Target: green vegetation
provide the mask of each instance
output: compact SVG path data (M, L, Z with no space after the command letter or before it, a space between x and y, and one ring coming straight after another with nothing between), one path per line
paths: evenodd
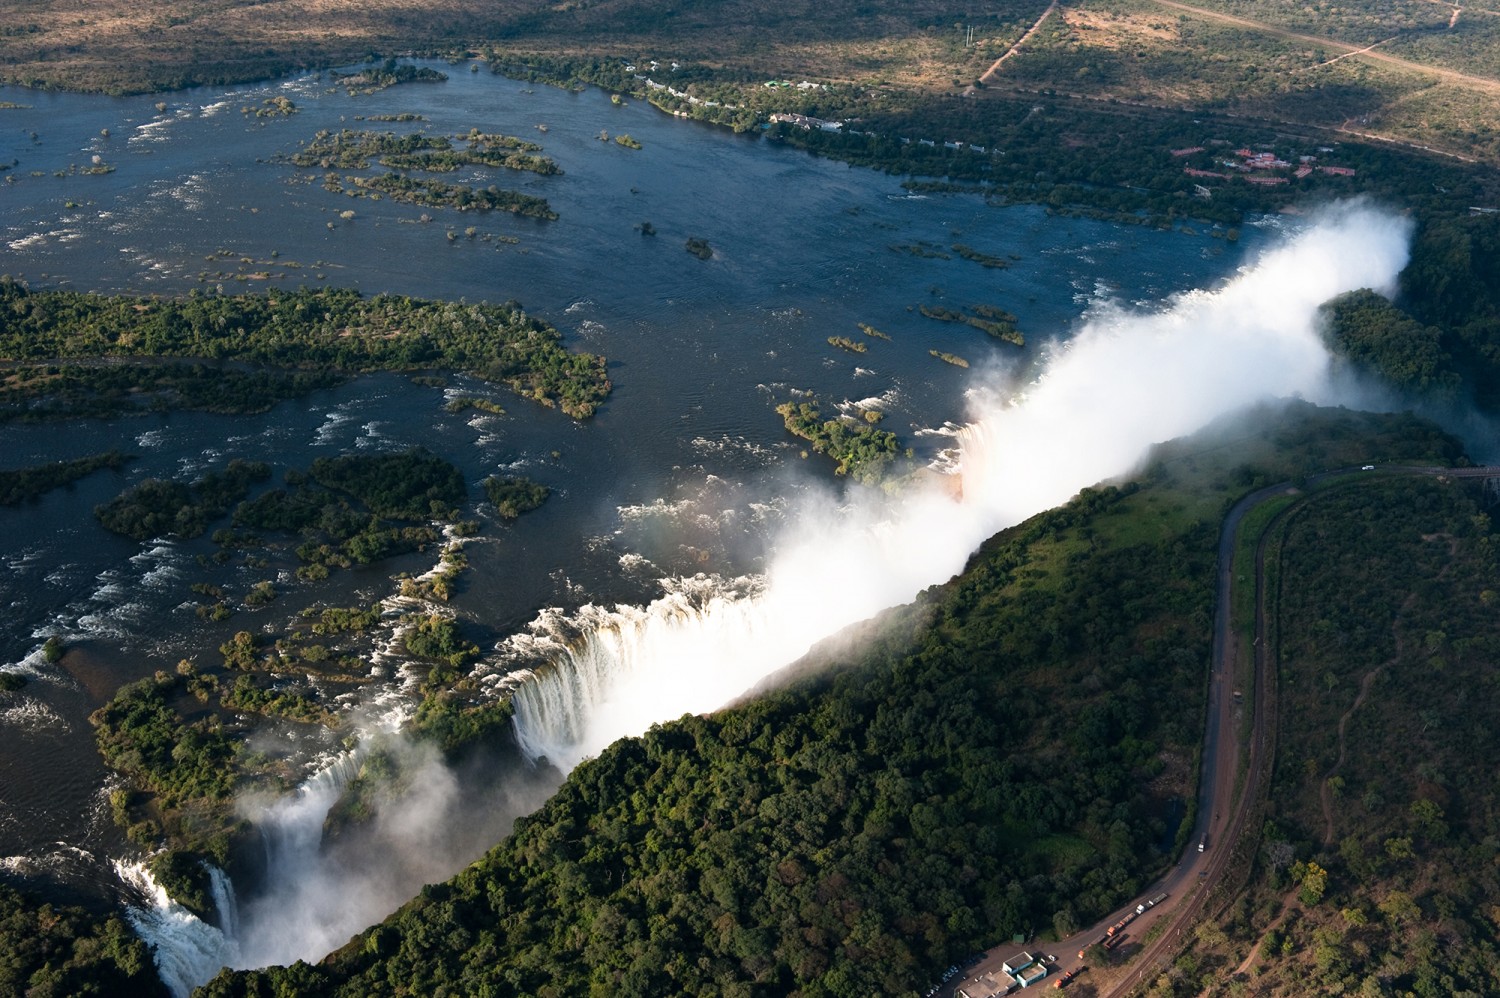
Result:
M994 338L1020 346L1024 345L1024 337L1015 326L1015 316L995 306L985 305L971 306L968 311L975 314L967 314L942 307L923 304L917 309L923 316L941 321L966 324L982 331Z
M324 186L331 191L353 193L364 196L378 195L397 201L432 207L449 207L460 211L477 210L501 210L524 216L550 220L558 218L545 199L512 191L499 189L493 185L480 189L461 184L450 184L435 180L415 179L401 173L389 172L374 176L344 175L341 183L335 175L326 176Z
M478 647L462 638L460 625L454 619L437 614L428 614L411 622L411 626L404 633L404 644L409 654L419 658L436 660L445 671L458 670L479 656ZM434 678L429 676L428 686L436 685Z
M1390 460L1439 461L1454 444L1420 420L1297 407L1230 449L1216 436L1179 442L1158 454L1145 484L1095 489L986 542L959 577L873 622L858 650L827 651L794 669L786 685L708 717L686 717L619 742L575 769L560 791L506 840L449 883L435 886L317 967L301 965L217 978L206 995L268 993L278 986L308 993L454 992L662 994L903 994L919 992L956 959L1014 933L1037 934L1099 917L1136 893L1169 859L1158 851L1171 798L1189 795L1203 709L1218 520L1243 487L1356 461L1373 447ZM1235 462L1246 458L1260 467L1242 474Z
M876 484L885 477L898 457L899 445L895 434L851 418L823 420L817 402L796 403L788 401L775 409L783 418L786 429L794 435L810 441L815 452L829 456L837 462L836 475L847 475L864 484Z
M577 419L590 416L610 391L602 357L566 351L556 330L526 315L518 305L440 303L400 296L365 297L349 290L302 290L258 296L191 296L174 300L101 296L62 291L34 291L8 278L0 278L0 309L8 319L0 334L0 359L28 361L49 358L196 356L285 367L293 365L347 372L449 368L500 382L544 405L557 405ZM258 385L289 392L327 384L327 375L300 379L266 375L226 383L248 391ZM135 377L163 392L183 392L181 382L163 385L156 373L131 370L113 389ZM48 390L46 378L36 377L26 398L33 399ZM109 368L90 369L85 384L102 377ZM8 408L20 405L18 399L0 395ZM196 370L189 381L210 376ZM199 380L200 389L216 383Z
M327 707L308 697L294 691L262 688L255 678L247 673L236 677L233 683L222 690L221 703L227 709L335 727L339 722L338 715Z
M445 403L444 409L451 413L461 413L473 408L493 415L505 415L504 407L490 400L468 396L456 396Z
M930 355L949 364L963 368L968 368L970 365L967 360L957 355L932 349L928 351Z
M139 541L169 534L184 538L198 537L205 532L209 523L227 514L232 505L244 498L253 484L269 479L271 469L264 463L234 459L221 471L209 471L189 484L153 479L147 479L94 509L95 516L106 529Z
M289 157L291 163L299 167L329 169L367 169L374 158L410 156L419 152L436 150L447 151L453 147L446 137L414 133L398 136L389 132L382 133L344 129L336 133L325 130L318 131L313 139Z
M441 82L447 79L446 74L428 68L399 63L391 57L378 66L373 64L353 73L343 73L335 71L331 75L334 81L346 87L350 94L371 94L398 84L410 82Z
M418 550L437 541L440 536L428 521L454 521L467 492L460 471L450 463L418 448L399 454L355 455L315 460L306 475L289 473L290 489L275 489L239 506L234 512L234 526L257 531L294 534L301 540L295 552L305 566L298 573L304 578L323 578L330 569L372 563L401 552ZM216 536L215 540L226 544L234 538Z
M239 741L228 734L216 715L193 722L185 721L169 702L187 688L187 677L159 672L156 677L127 684L91 716L99 748L108 766L123 773L158 798L161 808L176 808L193 801L228 802L236 785L235 759L244 750Z
M53 905L23 894L7 886L0 886L0 994L58 998L66 996L105 996L119 995L164 996L168 993L157 974L147 945L117 916L102 917L79 907Z
M1500 718L1491 698L1472 695L1487 684L1500 633L1494 621L1497 530L1481 508L1479 484L1371 475L1316 494L1297 505L1280 533L1276 620L1280 726L1270 820L1263 827L1252 884L1225 912L1217 933L1199 935L1180 986L1153 994L1232 994L1236 983L1262 994L1310 993L1450 995L1489 995L1500 985L1500 935L1495 918L1496 864L1483 859L1493 849L1492 782L1487 766ZM1465 944L1446 948L1438 942L1449 934Z
M1334 348L1361 369L1376 374L1408 397L1451 403L1456 400L1461 381L1450 356L1443 346L1443 335L1439 329L1418 322L1372 291L1366 289L1339 296L1325 307Z
M614 141L619 145L627 148L637 150L642 148L642 144L637 140L628 134L620 134L615 137Z
M18 505L24 502L33 502L52 490L64 487L105 467L118 473L132 457L111 449L107 452L67 461L60 461L30 468L12 471L0 471L0 505Z
M259 106L246 106L241 108L241 113L260 118L290 117L300 110L292 100L284 96L276 96L263 100Z
M865 353L868 347L862 342L851 340L850 338L839 336L829 336L826 341L831 345L850 352L859 353Z
M696 237L691 237L687 239L685 246L687 251L701 260L707 260L712 258L713 254L713 250L710 244L706 240Z
M548 488L525 477L500 477L492 476L484 480L483 485L487 498L494 504L502 517L511 520L539 507L545 502L551 492Z
M27 677L23 674L11 672L0 672L0 693L9 693L16 692L25 687L28 681Z
M858 327L864 335L888 341L892 340L890 335L864 323L859 323Z
M461 473L454 465L418 447L400 454L352 455L314 460L309 471L310 478L327 488L346 493L362 503L378 516L397 519L454 518L454 504L463 501L466 491Z
M341 383L345 378L334 371L288 371L226 367L181 363L130 363L102 365L87 363L13 367L0 388L0 421L30 422L78 418L101 418L172 409L227 413L264 412L277 402Z
M403 171L451 172L464 165L478 165L530 171L545 175L556 175L562 172L550 158L532 155L542 147L512 136L480 133L477 129L456 138L468 144L464 149L455 149L449 138L415 133L402 135L345 129L336 133L323 130L288 159L298 167L329 169L367 169L372 159L391 169Z

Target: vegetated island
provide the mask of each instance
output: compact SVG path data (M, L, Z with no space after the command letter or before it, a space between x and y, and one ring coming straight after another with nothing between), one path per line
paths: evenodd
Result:
M814 402L789 402L776 406L776 412L783 417L785 428L794 435L810 442L815 453L826 455L837 462L836 475L847 475L864 484L877 484L885 478L900 455L899 443L895 434L849 417L823 420L818 403Z
M97 375L88 363L105 358L144 361L148 358L190 357L249 362L274 369L305 368L324 373L313 379L381 370L414 371L435 368L458 370L507 385L523 396L581 419L591 416L611 391L603 357L564 349L559 331L527 315L518 304L446 303L389 295L366 298L356 291L327 289L235 296L193 294L177 299L104 296L59 290L35 291L10 278L0 278L0 306L8 320L0 335L0 360L38 363L21 384L9 383L0 395L0 408L18 415L48 398L61 372L72 371L83 392ZM287 390L311 386L280 375L264 384ZM128 377L153 378L154 363L133 366ZM224 374L224 382L246 388L243 376ZM204 366L195 375L199 381L220 376ZM265 405L252 395L245 402Z
M226 514L231 506L245 497L253 485L270 477L270 466L263 462L250 462L234 459L221 471L208 471L189 484L168 480L146 479L94 509L95 516L106 529L139 541L159 536L196 537L204 533L209 522Z
M483 481L483 488L487 497L505 520L513 520L525 513L538 508L546 501L550 494L548 487L523 476L491 476Z
M461 211L478 210L499 210L550 221L559 218L545 199L513 191L500 189L493 185L480 189L462 184L451 184L431 179L416 179L397 171L372 176L344 175L341 182L337 174L325 174L323 187L329 191L367 197L385 197L395 201L430 207L446 207Z
M969 361L957 355L947 352L939 351L935 349L930 349L929 354L933 357L949 364L963 368L968 368L970 365Z
M509 135L482 133L477 128L454 138L464 143L462 148L455 147L454 140L446 136L417 133L404 134L346 129L336 132L321 130L286 159L294 165L307 168L364 170L373 161L397 171L452 172L465 164L529 171L544 175L558 175L563 172L551 158L535 155L542 146Z
M858 323L858 327L864 335L874 338L890 341L892 336L866 323Z
M350 73L333 71L329 74L335 82L345 87L350 95L369 95L402 83L415 82L442 82L448 79L447 75L437 70L398 62L392 57L377 65L372 64Z
M696 237L691 237L686 240L685 248L688 252L701 260L707 260L712 258L714 250L707 240Z
M18 470L0 471L0 505L15 505L36 500L48 492L66 486L101 469L120 471L134 456L111 451L71 460L54 462Z
M849 352L858 353L862 354L868 351L865 343L853 340L847 337L839 336L830 336L826 339L830 345Z
M926 317L940 321L967 324L997 339L1024 347L1024 335L1015 327L1016 317L1009 312L992 305L975 305L968 308L970 314L924 303L919 306L919 312Z
M335 698L371 680L370 631L391 626L378 608L308 607L294 630L276 635L241 630L221 646L222 668L188 663L123 688L92 718L104 758L129 781L110 796L113 815L132 841L155 853L151 869L176 898L201 915L212 915L201 857L241 871L257 847L239 838L245 827L233 811L232 797L250 786L282 792L296 779L283 762L247 750L248 712L303 724L334 725L341 719ZM431 578L403 582L402 592L445 601L464 567L462 539L479 527L457 520L467 490L460 469L424 450L318 459L305 471L288 471L286 485L238 504L231 527L215 531L214 540L229 549L258 548L273 555L295 543L299 580L323 579L331 568L368 564L440 543L444 527L451 537ZM448 752L460 752L509 717L509 704L475 700L462 669L479 653L459 622L441 614L422 613L400 623L406 652L428 667L413 731ZM200 532L223 516L239 479L258 478L261 468L240 462L174 491L146 483L124 495L108 513L125 524L142 524L131 536L154 535L162 523L189 524L180 534ZM212 584L195 583L191 589L206 601L200 614L218 621L233 613L227 594ZM244 607L260 607L279 595L271 581L254 584L242 600ZM182 709L188 696L207 708ZM254 563L270 569L263 554Z

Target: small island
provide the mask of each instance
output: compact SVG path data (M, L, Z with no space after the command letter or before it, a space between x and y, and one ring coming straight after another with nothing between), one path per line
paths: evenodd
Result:
M714 252L708 241L697 237L691 237L686 240L685 248L688 252L702 260L712 259Z
M939 306L923 304L917 308L923 316L940 321L965 324L982 331L992 337L1017 346L1025 346L1024 335L1015 327L1016 316L996 306L982 304L969 307L968 314Z
M546 501L550 494L549 488L524 477L500 477L492 476L484 480L483 487L487 497L496 507L503 519L512 520L527 512L537 509Z
M966 359L951 353L939 351L932 348L929 352L931 356L949 364L963 368L968 368L970 365Z
M899 454L899 444L895 433L878 429L870 422L847 417L823 420L817 401L803 403L789 402L776 406L776 412L782 416L786 429L794 435L810 442L814 452L827 455L837 461L836 474L848 476L863 484L876 484L885 478Z

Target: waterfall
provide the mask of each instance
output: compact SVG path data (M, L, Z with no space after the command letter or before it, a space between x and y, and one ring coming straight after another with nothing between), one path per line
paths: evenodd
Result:
M706 575L664 581L664 594L645 607L585 607L571 616L549 610L501 648L506 664L530 663L520 676L476 675L497 690L514 680L515 731L525 752L566 770L621 737L643 733L653 723L720 708L803 655L816 643L953 576L985 538L1106 478L1130 472L1156 442L1182 436L1266 396L1300 395L1329 402L1328 357L1318 330L1318 306L1336 294L1361 287L1390 287L1405 263L1410 222L1358 205L1335 210L1218 290L1182 295L1151 314L1104 310L1048 357L1043 376L1013 403L978 414L961 437L962 495L933 484L894 498L866 489L840 505L825 495L792 514L762 577L730 579ZM297 794L262 807L257 823L266 833L270 881L261 896L236 907L227 888L220 914L229 936L176 907L145 875L121 866L121 879L139 883L152 904L130 913L132 924L154 946L163 978L177 995L208 980L221 964L249 967L319 958L408 898L418 884L444 878L470 860L442 837L486 814L468 800L509 782L520 789L503 805L517 815L537 806L517 773L460 791L455 778L435 760L413 768L403 796L356 845L325 856L320 834L328 809L360 767L358 748L308 780Z
M672 580L665 596L646 607L584 608L571 624L578 634L563 638L514 694L516 731L523 749L566 770L615 740L688 712L713 711L804 654L815 642L952 577L983 540L997 531L1066 501L1082 488L1132 471L1155 443L1192 433L1213 420L1270 396L1296 395L1329 402L1329 357L1321 336L1319 306L1339 293L1361 287L1390 288L1406 261L1410 222L1357 204L1340 206L1215 290L1185 292L1149 313L1102 307L1075 335L1048 355L1041 377L1010 403L981 412L960 435L962 495L935 486L896 498L864 494L840 509L817 501L799 511L752 592L714 591L712 580ZM544 614L532 629L545 632L553 619Z
M208 981L233 960L234 944L221 930L201 920L172 899L154 879L144 863L115 861L114 868L121 881L144 897L146 904L126 906L126 918L138 935L150 945L159 976L175 998L187 998L195 988ZM210 867L210 875L223 876L222 872ZM214 898L219 902L217 887Z
M238 905L233 886L227 873L215 866L208 865L211 892L219 919L221 932L229 941L237 937Z
M207 871L220 927L205 922L171 898L142 862L115 861L114 867L121 881L141 895L146 904L126 906L126 917L138 935L150 945L159 975L175 998L183 998L215 976L222 967L252 967L280 961L266 957L262 939L252 939L244 946L239 934L240 909L231 880L224 871L209 864ZM274 881L316 863L326 814L358 772L365 751L362 744L342 753L304 782L295 794L277 800L265 810L258 823L267 843L268 877Z

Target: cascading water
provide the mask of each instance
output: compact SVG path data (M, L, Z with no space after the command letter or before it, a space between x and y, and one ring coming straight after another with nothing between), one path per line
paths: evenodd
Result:
M115 869L121 880L143 896L147 904L127 906L127 917L135 930L151 947L159 974L173 995L182 998L214 976L223 967L261 966L276 961L276 953L265 959L263 938L254 939L248 953L239 938L240 909L232 883L225 872L211 865L208 870L219 926L208 924L170 898L143 863L115 862ZM265 810L257 823L266 841L268 870L283 876L288 872L305 868L317 858L325 816L357 773L365 750L360 746L341 754L305 782L295 794L278 800Z
M1154 443L1186 434L1262 398L1293 394L1328 402L1328 357L1317 328L1319 304L1346 290L1390 287L1406 261L1410 223L1362 205L1333 211L1217 291L1184 295L1156 314L1098 314L1048 359L1043 376L1015 403L981 415L960 436L963 489L931 487L894 498L864 494L843 506L813 500L792 517L763 578L726 580L708 575L668 581L665 595L645 607L585 608L570 619L550 611L509 644L511 659L547 660L522 677L492 677L498 689L513 688L516 731L525 752L565 768L654 723L719 708L806 653L816 642L953 576L986 536L1067 499L1083 487L1132 470ZM138 930L158 947L158 965L173 988L205 982L223 961L246 967L318 958L400 902L405 879L372 875L367 855L354 862L329 862L319 848L323 817L359 764L352 756L313 778L298 796L268 805L255 820L267 832L273 884L259 899L239 907L233 939L192 919L158 893L152 915L133 913ZM435 762L422 768L385 843L381 873L428 853L435 827L451 823L459 793L453 775ZM451 875L461 848L417 870L426 881ZM507 802L516 815L528 809L520 799Z
M175 998L186 998L193 989L211 979L229 960L233 945L221 930L204 922L170 898L165 889L158 885L144 864L116 861L114 865L120 880L143 896L146 904L126 906L126 917L138 935L150 945L160 978Z
M1342 206L1217 290L1182 294L1159 312L1138 314L1106 308L1048 358L1041 378L1013 403L981 415L960 434L962 495L938 487L892 500L882 496L831 511L827 505L805 508L781 543L765 579L746 593L743 583L717 593L690 579L668 582L668 594L645 608L585 609L572 624L581 636L564 640L514 696L516 728L524 750L567 769L619 738L676 716L718 708L807 652L815 642L951 577L986 536L1069 499L1078 489L1133 470L1154 443L1186 434L1267 396L1327 397L1329 357L1319 332L1318 306L1340 293L1362 287L1389 288L1406 262L1410 223L1362 205Z

